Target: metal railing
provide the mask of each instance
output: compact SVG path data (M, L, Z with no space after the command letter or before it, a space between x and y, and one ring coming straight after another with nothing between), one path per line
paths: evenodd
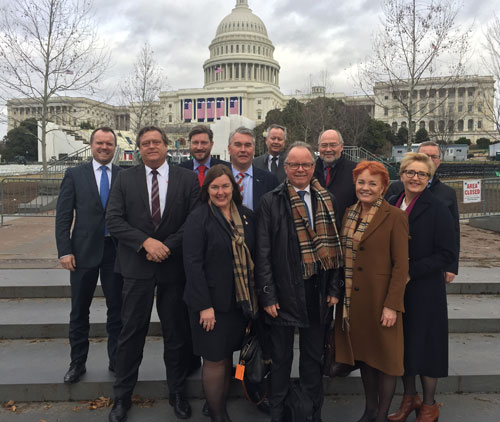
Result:
M344 145L343 153L345 157L352 161L356 162L360 162L364 160L373 161L377 161L383 164L387 169L389 173L390 178L394 179L398 177L398 173L397 168L393 163L388 161L386 158L378 156L361 147Z
M442 181L446 184L454 189L456 193L460 217L460 219L467 219L492 215L500 215L500 178L481 179L476 179L481 181L481 201L472 203L464 203L464 180L460 180Z
M4 217L39 216L55 216L55 212L61 180L60 178L41 178L37 176L25 177L6 177L0 180L0 225L4 225Z

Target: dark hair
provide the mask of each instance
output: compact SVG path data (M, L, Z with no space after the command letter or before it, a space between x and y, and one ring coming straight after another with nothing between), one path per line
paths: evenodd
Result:
M116 147L117 143L117 138L115 133L112 128L105 126L95 129L91 134L90 137L90 144L92 144L94 137L95 133L99 131L107 132L108 133L112 133L114 138L115 144Z
M190 143L192 136L199 134L207 134L209 138L210 142L213 142L213 132L208 126L202 125L198 125L194 127L193 127L191 131L189 132L188 139Z
M236 205L240 205L242 202L242 197L240 191L240 187L234 178L231 169L227 166L223 164L217 164L210 168L206 174L204 181L201 187L200 196L201 202L208 202L209 198L208 187L213 181L215 179L223 175L227 175L229 179L233 186L232 199Z
M164 144L168 146L168 139L164 131L160 128L156 126L146 126L142 128L141 128L138 133L136 139L136 143L137 147L140 147L140 138L146 133L152 131L156 131L160 133Z

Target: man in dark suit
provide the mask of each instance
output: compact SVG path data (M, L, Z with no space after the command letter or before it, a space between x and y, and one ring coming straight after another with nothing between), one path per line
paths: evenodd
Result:
M183 394L188 367L185 357L187 338L190 334L186 308L182 300L185 281L182 253L183 225L188 215L197 204L199 193L199 184L195 173L178 166L169 166L167 161L168 141L166 135L160 128L150 126L140 129L136 142L144 163L121 172L112 189L108 206L106 222L110 231L118 240L117 264L124 278L122 318L123 327L119 337L116 360L116 381L114 385L115 402L109 417L110 422L124 421L131 404L131 396L136 383L151 315L155 293L157 309L161 324L164 344L164 361L166 368L170 402L177 417L184 419L191 417L191 408Z
M455 247L456 259L447 269L445 276L446 283L452 282L458 273L459 263L460 239L460 228L458 207L456 193L454 189L440 181L438 175L434 174L433 178L428 182L428 189L447 206L454 220L455 236ZM433 161L437 173L438 168L441 163L441 151L438 144L432 141L428 141L420 144L418 152L426 155ZM400 196L404 189L403 183L400 180L391 184L385 196L388 199L394 196Z
M239 127L230 134L228 150L230 156L233 174L240 187L240 191L243 197L243 205L253 210L257 210L261 196L273 189L279 184L276 176L269 172L255 167L252 163L255 150L255 139L253 131L244 127Z
M286 138L286 127L277 124L273 124L267 127L265 145L266 143L267 153L253 159L253 165L257 168L269 171L275 175L280 183L283 182L286 177L284 166L284 153Z
M337 207L336 213L337 225L339 229L346 209L357 201L352 172L357 164L345 158L342 153L344 145L341 133L337 130L325 130L320 135L318 141L318 151L320 156L316 162L316 166L314 175L318 180L322 186L326 187L335 196Z
M95 130L90 136L90 147L93 158L91 162L67 170L61 185L57 204L56 225L56 240L59 259L62 267L70 271L71 297L71 308L69 330L69 338L71 349L71 360L70 367L64 377L64 383L76 383L86 371L86 363L89 346L89 311L99 275L108 310L107 319L109 370L114 371L116 346L121 327L120 313L121 309L121 294L123 281L121 275L114 272L116 248L105 226L105 210L110 188L115 181L120 168L111 164L116 148L116 136L111 128L102 127Z
M230 163L211 156L211 151L214 145L212 129L204 125L196 125L190 132L188 136L190 145L190 153L195 158L180 163L179 166L196 172L198 176L200 188L204 180L206 172L213 166L217 164L222 164L230 166Z

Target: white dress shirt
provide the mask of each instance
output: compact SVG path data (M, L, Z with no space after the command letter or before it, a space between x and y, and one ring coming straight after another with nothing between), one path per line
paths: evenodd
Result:
M157 177L159 190L159 195L161 215L163 216L167 194L168 187L169 171L169 166L167 160L160 167L156 169L158 173ZM153 174L152 173L152 169L145 165L146 173L146 177L148 193L148 199L150 208L150 212L152 212L151 195Z
M300 189L292 185L294 189L296 192L301 191L306 191L306 193L304 196L304 200L307 205L309 211L310 217L311 215L312 228L314 231L315 226L313 210L310 189L310 185L303 189Z
M92 163L96 182L99 193L100 195L100 185L102 173L102 169L101 168L102 164L98 162L94 159L92 159ZM112 165L113 164L109 163L104 165L107 167L107 173L110 186L111 186L112 170Z

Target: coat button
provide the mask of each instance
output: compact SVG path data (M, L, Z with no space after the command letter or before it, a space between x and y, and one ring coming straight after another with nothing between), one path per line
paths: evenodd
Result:
M355 292L356 291L359 291L359 288L358 287L354 287Z
M362 251L366 250L365 249L364 246L360 246L359 250Z
M362 267L358 267L357 269L358 271L362 271Z

